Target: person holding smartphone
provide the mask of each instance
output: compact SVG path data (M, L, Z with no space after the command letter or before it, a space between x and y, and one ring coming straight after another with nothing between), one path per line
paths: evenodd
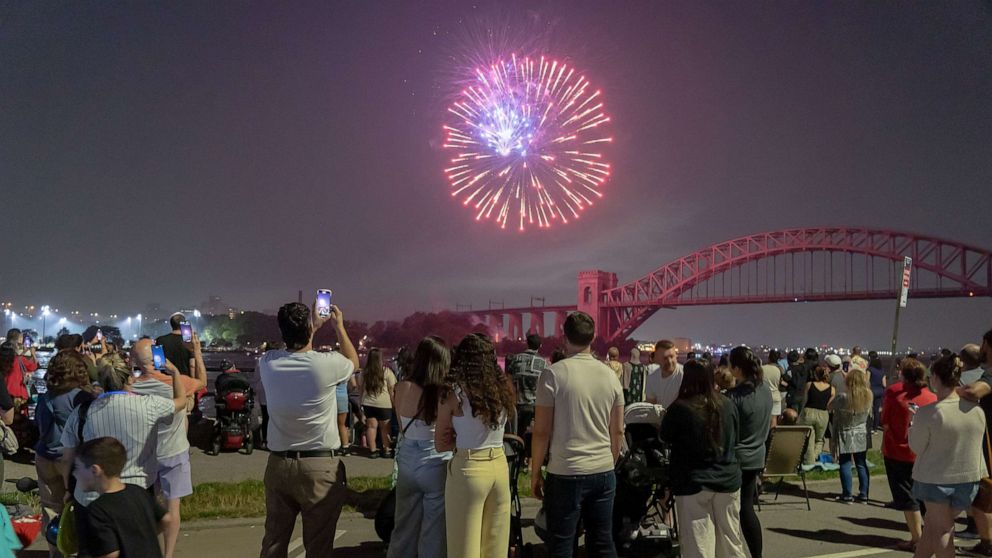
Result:
M98 377L105 391L89 404L84 403L74 408L65 423L61 436L63 455L60 465L67 487L71 486L72 468L79 447L83 442L107 436L117 439L125 446L127 458L119 475L122 482L135 485L146 490L154 485L158 468L156 444L148 441L156 441L160 422L169 422L177 411L184 409L187 403L187 396L177 368L167 361L166 367L173 380L171 397L141 396L131 391L135 378L130 368L121 360L114 363L102 361L98 368ZM88 530L88 506L100 495L96 492L86 491L80 483L75 483L73 497L78 504L75 511L80 541L92 540L92 535ZM84 542L81 555L95 555Z
M269 455L264 477L266 497L266 522L260 557L265 558L285 558L298 515L303 511L303 545L307 556L332 556L337 524L347 493L344 463L333 455L341 444L337 428L337 385L348 380L359 365L358 355L346 331L342 312L335 306L324 306L323 301L316 300L313 309L299 303L284 304L278 312L278 324L287 349L267 351L259 360L258 369L266 394L269 417L268 440ZM329 321L334 325L341 352L322 353L313 350L313 336Z
M158 441L156 450L157 466L154 477L164 499L167 503L168 519L165 523L165 558L171 558L174 553L181 524L180 499L193 493L190 465L189 444L187 436L186 406L174 412L168 421L160 422L158 426ZM174 378L159 371L155 361L155 352L150 339L139 340L132 350L132 360L140 374L134 381L130 391L140 395L171 398L174 381L182 382L188 401L208 383L199 338L193 333L192 342L195 377L179 375ZM167 358L163 364L170 362Z
M169 320L171 332L155 339L155 344L163 347L167 359L174 364L181 374L188 376L193 376L194 356L188 341L184 341L183 336L184 323L188 329L189 325L185 316L181 313L174 313Z

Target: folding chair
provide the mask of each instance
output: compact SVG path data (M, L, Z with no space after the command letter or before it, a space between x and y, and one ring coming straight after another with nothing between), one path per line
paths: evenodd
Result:
M765 468L763 474L765 478L778 477L775 500L777 500L785 477L799 477L802 481L803 489L808 511L812 511L806 483L805 472L802 467L802 462L808 445L812 439L813 429L809 426L778 426L772 429L770 446L767 452Z

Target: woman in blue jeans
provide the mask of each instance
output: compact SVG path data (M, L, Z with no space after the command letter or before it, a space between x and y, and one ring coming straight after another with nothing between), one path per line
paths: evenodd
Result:
M448 373L450 364L450 352L444 341L437 337L429 336L422 340L416 350L413 363L395 389L393 403L401 425L400 441L396 458L398 470L396 493L395 525L388 550L387 558L429 558L446 556L445 500L446 464L451 457L451 452L437 453L434 443L439 394L439 389Z
M856 368L848 372L845 380L848 392L839 394L828 406L834 412L833 435L836 439L836 450L839 455L842 494L838 500L845 503L859 502L868 503L869 477L867 467L866 454L868 443L868 435L867 421L871 412L872 400L872 393L869 388L865 372ZM857 469L859 484L859 492L856 499L852 494L852 463Z

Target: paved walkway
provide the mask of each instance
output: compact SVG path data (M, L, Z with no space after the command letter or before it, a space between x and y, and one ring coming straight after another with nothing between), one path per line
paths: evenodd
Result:
M771 558L855 558L863 556L877 556L883 558L905 557L910 555L892 549L893 545L908 536L900 513L884 508L883 503L890 497L884 477L874 477L871 493L873 501L870 505L842 504L831 500L839 490L839 481L823 481L811 483L812 511L808 511L797 485L789 486L776 503L773 494L766 495L760 516L764 529L764 556ZM261 518L191 523L184 526L177 552L178 557L244 558L257 555L263 533L263 522ZM384 556L385 547L375 534L372 519L357 513L343 514L338 526L335 556L343 558L372 557ZM531 499L524 501L523 512L525 541L539 543L532 527L532 520L541 504ZM295 533L289 557L304 556L299 526ZM20 554L25 557L41 558L43 545L37 542L30 551Z

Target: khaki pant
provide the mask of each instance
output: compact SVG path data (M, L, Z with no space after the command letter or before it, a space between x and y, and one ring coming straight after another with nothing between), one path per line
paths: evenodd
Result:
M49 522L57 515L61 513L63 509L66 490L64 483L64 479L57 466L57 462L35 455L36 467L42 515L43 528L42 533L46 533ZM49 553L50 557L57 558L62 555L52 547Z
M341 461L332 457L318 457L295 459L270 454L264 477L266 497L266 514L265 529L260 556L264 558L286 558L297 516L302 513L303 545L308 558L332 557L336 527L347 493L345 467Z
M681 558L738 558L751 556L744 542L740 526L740 490L730 493L711 492L705 489L698 493L688 496L675 496L676 510L681 540Z
M804 464L813 464L819 457L822 451L824 444L826 430L829 423L829 415L828 411L817 409L807 408L803 410L799 423L801 425L813 427L813 434L807 445L807 449L804 459Z
M509 545L511 500L510 495L508 464L502 448L480 450L459 450L449 464L445 490L445 509L447 540L447 558L504 558L508 555Z

